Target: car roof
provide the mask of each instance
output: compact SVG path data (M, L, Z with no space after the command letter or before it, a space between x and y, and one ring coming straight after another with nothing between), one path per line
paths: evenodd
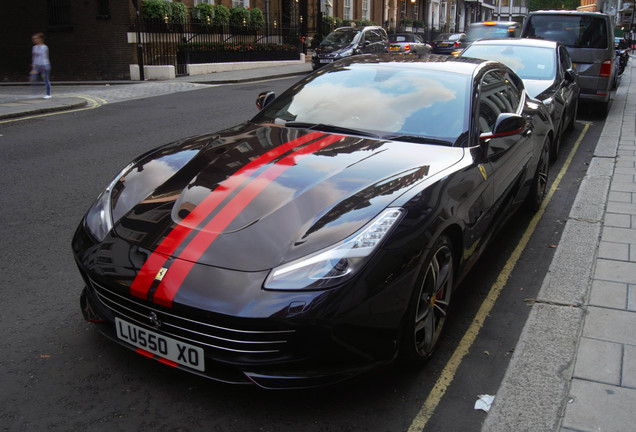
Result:
M525 38L508 38L506 39L488 39L478 40L472 43L475 45L508 45L519 46L538 47L555 48L562 43L548 40Z
M354 31L358 32L367 29L382 29L382 27L380 26L359 26L355 27L347 26L343 26L345 27L340 27L335 29L334 31Z
M601 12L584 11L568 10L536 10L538 11L533 11L528 14L531 15L542 14L561 15L607 15Z

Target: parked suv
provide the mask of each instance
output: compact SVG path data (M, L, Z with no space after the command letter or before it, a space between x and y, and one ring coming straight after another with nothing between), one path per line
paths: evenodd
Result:
M595 12L563 11L537 11L530 13L525 22L521 33L521 37L551 40L561 42L566 47L573 63L579 75L580 91L580 100L595 103L602 115L607 114L611 90L616 83L618 72L614 42L612 21L608 15Z
M325 64L347 57L354 55L370 53L386 53L389 49L389 40L386 32L381 26L366 26L364 27L343 27L336 29L327 35L315 50L312 56L312 66L314 70Z

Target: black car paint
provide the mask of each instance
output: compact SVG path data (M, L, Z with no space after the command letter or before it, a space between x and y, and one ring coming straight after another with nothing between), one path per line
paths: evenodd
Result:
M311 131L250 122L225 131L165 146L140 158L129 183L152 181L152 171L143 168L167 155L196 151L196 155L177 169L119 220L103 242L97 242L81 223L72 242L75 258L86 285L81 304L86 318L97 322L101 331L121 345L114 332L114 313L104 305L120 301L126 314L126 307L137 310L132 314L139 326L148 326L148 312L154 312L163 323L181 316L223 329L221 339L231 339L238 334L287 334L277 353L249 353L240 351L250 343L220 341L217 346L204 346L208 368L203 375L223 382L242 383L254 382L265 388L311 387L336 382L391 364L397 356L406 308L428 249L443 232L451 238L457 253L457 280L465 276L498 228L526 197L541 148L529 141L543 142L552 132L544 107L524 96L520 113L529 123L515 135L479 137L476 117L471 118L471 126L463 148L344 136L334 146L317 152L316 157L331 164L333 171L326 177L319 167L300 163L298 174L285 179L284 186L290 190L282 196L271 195L257 206L264 212L262 219L254 212L227 229L227 238L206 251L203 261L195 264L180 288L170 308L130 296L130 284L155 247L181 217L175 203L183 204L182 191L195 188L210 191L252 157L281 143ZM338 241L370 220L385 206L405 208L404 217L361 273L345 285L322 291L273 291L262 288L270 267ZM369 165L376 158L390 162L398 152L415 156L394 164ZM474 79L501 65L482 62L475 66ZM285 208L308 213L295 224L280 211ZM329 180L341 194L310 193ZM353 157L356 163L338 164L342 156ZM289 207L272 205L271 200L283 201ZM119 183L118 200L126 199ZM477 95L481 89L475 83L472 92ZM318 73L328 73L329 66ZM245 155L244 148L254 151Z

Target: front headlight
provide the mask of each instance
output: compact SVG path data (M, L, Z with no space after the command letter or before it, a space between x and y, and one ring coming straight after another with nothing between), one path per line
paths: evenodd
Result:
M396 223L400 220L405 211L399 207L386 210L368 224L360 231L342 242L336 245L313 254L280 266L272 270L265 281L264 288L274 290L291 290L324 289L330 288L345 281L353 276L367 261Z
M338 54L337 58L342 58L347 57L353 55L354 51L354 48L352 47L345 50Z
M119 173L103 192L98 197L85 216L85 225L90 234L99 242L103 241L106 236L113 227L113 223L111 203L111 197L112 191L118 181L132 169L133 164L131 163Z

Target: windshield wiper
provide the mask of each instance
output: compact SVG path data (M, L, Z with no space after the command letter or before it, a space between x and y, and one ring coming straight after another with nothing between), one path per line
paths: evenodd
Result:
M315 123L301 122L289 121L284 124L288 127L303 128L321 131L326 132L348 134L375 138L379 138L379 135L366 131L350 128L333 125Z
M382 137L382 139L407 142L428 144L449 146L453 146L453 143L450 141L431 138L423 136L411 135L387 135Z

